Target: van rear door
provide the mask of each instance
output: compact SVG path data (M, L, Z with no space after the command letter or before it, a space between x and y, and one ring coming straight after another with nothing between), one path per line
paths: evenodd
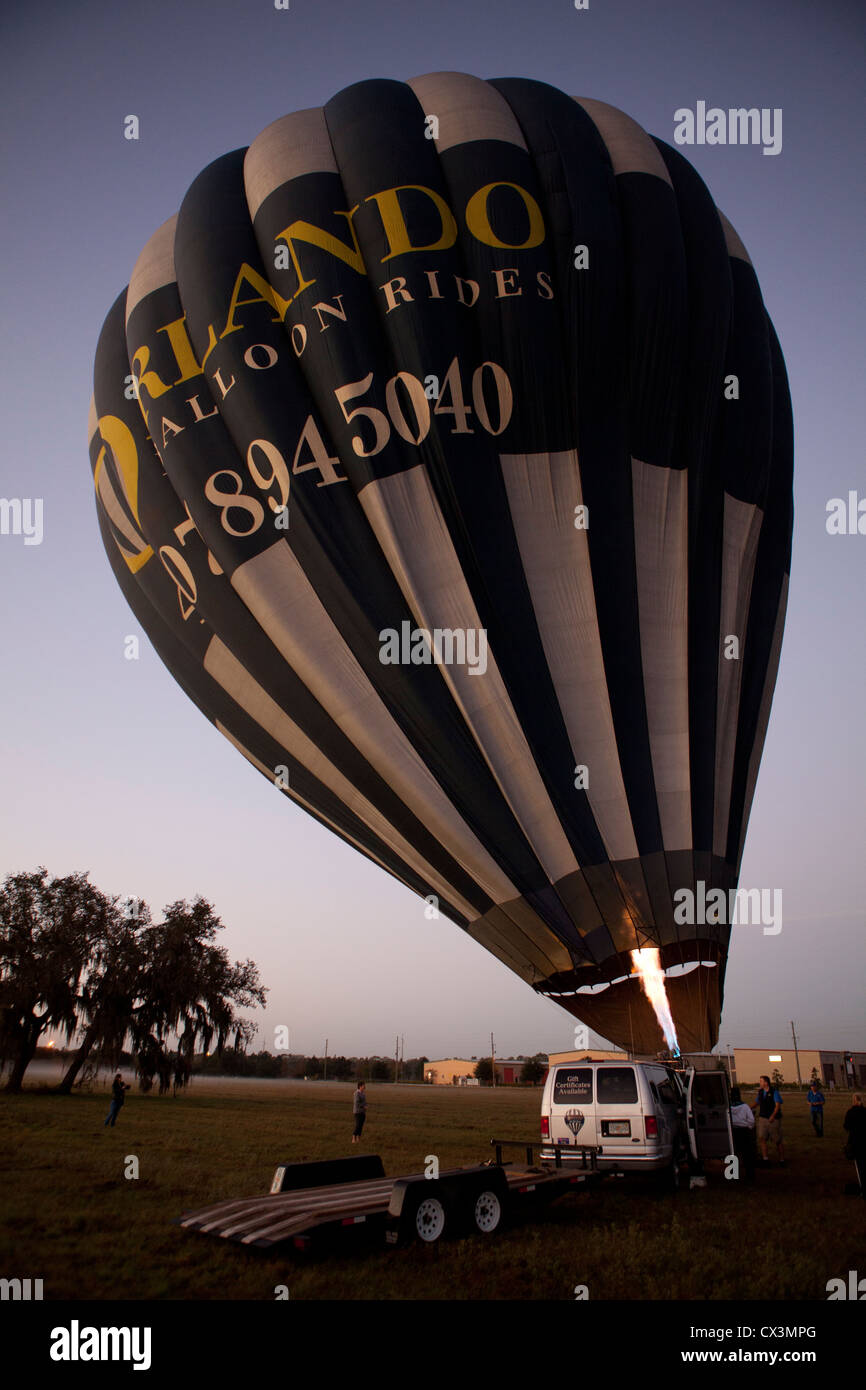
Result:
M594 1068L590 1065L563 1065L556 1068L551 1091L549 1124L551 1145L565 1149L579 1147L583 1145L594 1146L599 1142L596 1137L594 1079Z
M726 1157L734 1152L730 1118L730 1107L727 1077L723 1071L702 1072L693 1071L689 1077L687 1107L689 1142L693 1158L697 1160Z
M631 1065L615 1066L604 1065L598 1067L596 1079L596 1126L600 1151L604 1158L628 1158L636 1153L642 1155L646 1152L647 1144L645 1109L652 1111L652 1102L646 1082L647 1099L642 1101L635 1067Z

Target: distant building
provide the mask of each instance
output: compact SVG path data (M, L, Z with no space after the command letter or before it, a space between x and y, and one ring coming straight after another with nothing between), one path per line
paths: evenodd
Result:
M465 1084L475 1080L474 1076L477 1060L471 1060L456 1058L428 1061L424 1066L424 1080L429 1083L440 1085L454 1085Z
M424 1078L427 1083L442 1085L468 1085L479 1084L474 1075L479 1059L465 1059L454 1058L429 1061L424 1066ZM519 1083L525 1059L501 1059L497 1057L495 1063L497 1085L510 1085Z
M773 1077L775 1070L780 1073L785 1084L798 1084L797 1059L799 1055L799 1079L804 1086L809 1084L814 1069L820 1084L845 1089L866 1088L866 1052L837 1052L829 1050L798 1048L797 1054L792 1046L766 1049L734 1048L732 1052L733 1082L745 1085L757 1084L762 1073Z
M629 1057L627 1051L588 1047L587 1048L553 1053L549 1054L548 1066L561 1063L577 1063L583 1061L627 1061Z
M772 1049L736 1048L683 1059L700 1070L719 1066L728 1073L731 1084L757 1085L761 1075L779 1072L785 1085L798 1084L797 1057L792 1046ZM798 1051L800 1083L804 1086L810 1084L813 1068L822 1087L866 1090L866 1052L838 1052L800 1047ZM424 1081L441 1085L477 1085L474 1074L478 1059L453 1058L427 1062L424 1069ZM629 1054L621 1049L588 1048L549 1053L548 1065L579 1063L583 1061L629 1061ZM518 1084L524 1063L522 1059L495 1059L497 1085Z
M525 1059L503 1059L495 1058L495 1065L497 1085L507 1085L519 1083Z

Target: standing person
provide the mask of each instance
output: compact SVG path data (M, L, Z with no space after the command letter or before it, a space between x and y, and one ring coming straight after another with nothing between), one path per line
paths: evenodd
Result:
M813 1080L807 1093L807 1099L810 1106L811 1122L817 1137L823 1137L823 1111L825 1099L819 1088L818 1080Z
M866 1109L863 1105L861 1093L854 1093L853 1103L844 1117L843 1125L849 1136L846 1146L846 1156L853 1158L856 1173L860 1188L860 1195L866 1199Z
M780 1166L785 1166L782 1138L782 1098L779 1090L773 1087L768 1076L763 1075L760 1079L760 1085L755 1102L751 1108L757 1115L757 1137L761 1152L761 1162L767 1166L770 1162L767 1151L768 1140L774 1143L777 1150Z
M365 1083L360 1080L353 1096L353 1106L354 1126L352 1140L353 1144L359 1142L366 1118L366 1100Z
M121 1073L117 1072L112 1084L112 1099L108 1115L105 1121L105 1127L114 1127L118 1113L125 1100L125 1091L131 1088L122 1081Z
M755 1132L755 1118L750 1106L742 1101L740 1087L731 1087L730 1098L730 1112L735 1154L738 1158L742 1167L743 1180L748 1183L754 1180L756 1155Z

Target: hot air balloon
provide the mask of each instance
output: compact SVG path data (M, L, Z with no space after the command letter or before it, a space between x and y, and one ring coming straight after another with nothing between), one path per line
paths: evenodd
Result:
M665 1044L655 1012L636 980L632 951L658 949L681 1047L706 1050L717 1041L730 914L679 909L734 895L777 671L786 603L792 524L792 422L784 362L744 245L684 156L605 103L572 98L541 82L437 73L408 82L364 80L317 109L287 115L198 175L175 215L148 240L98 339L89 430L99 527L114 575L162 661L203 713L285 795L452 920L530 985L607 1038L642 1053Z

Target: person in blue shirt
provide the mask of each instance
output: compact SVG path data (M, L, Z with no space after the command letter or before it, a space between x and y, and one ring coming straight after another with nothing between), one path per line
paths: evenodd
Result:
M818 1080L813 1080L807 1093L807 1100L810 1106L811 1120L813 1128L817 1137L823 1137L823 1108L826 1100L819 1088Z
M776 1147L780 1166L785 1166L782 1138L782 1098L778 1089L774 1088L768 1076L761 1076L756 1099L751 1108L756 1113L758 1142L760 1147L762 1163L768 1166L770 1162L767 1151L768 1140L772 1141Z

